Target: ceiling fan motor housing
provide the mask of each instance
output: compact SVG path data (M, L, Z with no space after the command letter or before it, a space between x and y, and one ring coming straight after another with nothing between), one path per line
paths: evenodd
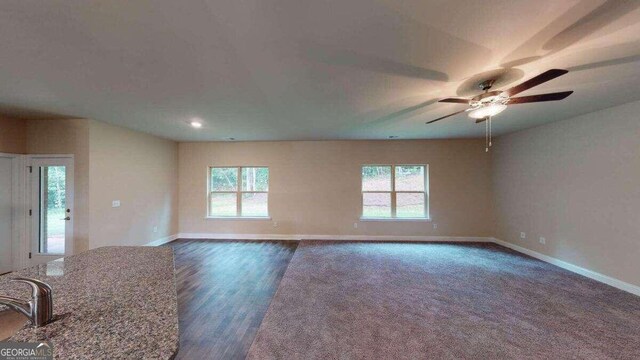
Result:
M479 83L478 86L481 90L486 91L490 89L494 84L496 80L494 79L488 79L490 80L486 80Z

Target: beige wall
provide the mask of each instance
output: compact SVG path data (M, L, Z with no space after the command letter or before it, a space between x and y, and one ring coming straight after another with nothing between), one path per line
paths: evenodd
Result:
M86 119L58 119L54 120L26 120L26 154L74 154L75 188L74 249L76 253L92 248L109 245L141 245L177 233L177 143L145 134ZM111 200L121 199L122 207L111 208Z
M26 131L27 127L26 121L18 119L14 119L5 117L0 117L0 153L7 153L22 154L26 153Z
M178 146L176 142L91 120L90 135L90 208L89 212L91 225L90 240L90 248L112 245L142 245L177 233L178 229L177 187L178 171ZM116 208L112 207L112 200L120 200L121 206Z
M491 202L490 159L484 151L484 140L433 140L429 141L332 141L179 143L179 216L181 233L213 233L341 235L455 236L492 236L494 227ZM431 215L438 228L434 230L432 222L360 222L361 206L360 180L361 164L429 164L430 173ZM219 220L205 219L206 213L207 168L214 165L262 165L270 167L270 184L269 205L272 221L256 220ZM358 229L354 228L354 222L358 222Z
M85 119L59 119L54 120L27 120L26 150L27 154L74 154L74 185L75 189L74 198L74 252L77 253L89 249L89 218L88 214L89 208L89 121Z
M571 263L640 286L640 136L640 102L635 102L516 133L499 138L494 149L493 178L497 219L497 237L501 239ZM539 243L539 236L546 237L546 246ZM526 232L526 239L520 240L519 232Z

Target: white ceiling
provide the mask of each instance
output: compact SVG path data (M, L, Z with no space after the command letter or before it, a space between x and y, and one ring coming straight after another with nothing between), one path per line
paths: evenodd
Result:
M484 126L475 124L463 114L428 126L424 122L460 109L464 105L435 103L439 97L470 95L480 73L507 73L501 79L502 88L514 85L551 68L565 68L570 73L520 95L569 90L576 92L565 101L512 106L494 119L494 132L498 135L640 99L640 1L476 0L328 0L324 1L278 0L118 0L2 0L0 7L0 111L17 117L49 117L55 115L92 118L181 141L238 139L245 140L332 139L379 139L394 135L404 138L484 137ZM197 131L186 123L193 116L202 118L205 126Z

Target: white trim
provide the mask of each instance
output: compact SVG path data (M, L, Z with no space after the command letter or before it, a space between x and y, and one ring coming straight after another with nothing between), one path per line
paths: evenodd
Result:
M380 221L385 222L393 222L397 221L404 222L402 221L417 222L430 222L433 220L429 218L397 218L399 217L393 218L385 218L365 217L361 217L359 220L363 222L376 222Z
M50 158L75 158L75 154L28 154L25 156L31 159Z
M218 217L212 216L208 216L203 219L208 220L259 220L257 221L264 220L269 220L273 219L269 216L263 216L265 217L257 216L230 216L224 217L222 216Z
M177 239L178 239L178 234L174 234L169 236L152 241L144 245L145 246L159 246L168 243Z
M24 155L12 153L4 153L0 152L0 157L10 159L11 163L11 207L10 242L11 262L9 271L14 271L24 267L22 256L24 253L22 247L22 239L25 219L24 206L23 178L22 180L23 171Z
M232 234L210 233L179 233L177 236L182 239L199 239L222 240L328 240L351 241L405 241L428 242L492 242L494 238L484 237L464 237L442 236L406 236L376 235L317 235L295 234Z
M27 160L26 155L21 155L14 159L15 164L14 168L15 174L14 180L15 190L14 194L16 198L14 202L15 209L14 210L14 237L14 252L13 256L14 262L14 270L22 269L28 266L29 239L28 238L28 223L29 221L27 200L28 196L27 190L28 188L27 183L26 162Z
M231 234L209 233L179 233L177 238L184 239L195 239L218 240L296 240L294 241L301 240L300 235L274 234Z
M627 292L640 296L640 287L606 275L590 270L578 266L538 252L501 240L493 238L493 242L516 251L557 266L580 275L590 278L597 281L614 287Z

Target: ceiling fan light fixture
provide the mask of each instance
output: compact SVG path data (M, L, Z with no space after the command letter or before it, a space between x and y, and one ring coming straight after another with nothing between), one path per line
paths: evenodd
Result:
M498 103L492 103L477 108L472 110L468 114L468 116L475 119L481 119L494 116L500 113L506 109L507 105L502 104Z

